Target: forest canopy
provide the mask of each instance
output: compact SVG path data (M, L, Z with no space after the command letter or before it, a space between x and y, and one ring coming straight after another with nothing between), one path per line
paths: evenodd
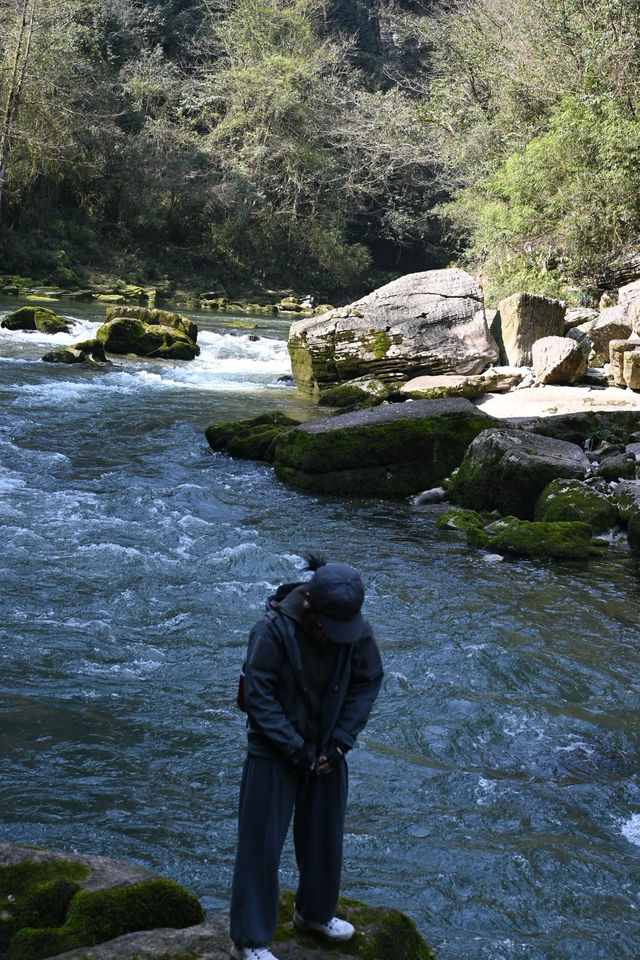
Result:
M0 0L0 268L69 286L101 269L142 283L163 277L221 288L293 287L326 294L363 288L402 272L443 266L455 259L480 272L496 295L524 287L548 292L592 290L613 281L637 252L640 229L640 13L636 0L191 0Z

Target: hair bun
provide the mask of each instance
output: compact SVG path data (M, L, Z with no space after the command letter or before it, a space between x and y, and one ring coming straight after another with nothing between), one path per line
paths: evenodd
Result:
M327 561L321 554L313 551L302 551L299 555L305 562L304 570L315 571L321 567L326 565Z

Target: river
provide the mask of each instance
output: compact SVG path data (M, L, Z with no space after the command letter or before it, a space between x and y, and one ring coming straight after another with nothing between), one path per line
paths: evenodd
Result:
M120 359L108 370L46 364L39 359L51 346L89 337L104 317L104 307L59 302L53 308L78 320L72 336L0 332L0 590L0 820L3 840L131 859L185 884L210 912L227 904L235 841L235 814L244 740L243 718L233 703L248 631L274 586L299 574L298 549L317 548L360 569L367 590L366 609L380 644L387 676L370 722L350 756L350 786L343 883L344 895L400 908L412 917L440 960L617 960L640 957L640 787L639 783L640 563L619 546L588 565L488 561L456 535L433 526L439 507L423 508L365 498L334 501L285 489L268 467L210 452L203 435L207 424L277 408L306 419L315 414L311 403L277 378L289 372L285 320L257 318L255 332L237 325L239 318L199 314L201 356L190 364ZM291 843L283 857L282 886L296 883ZM3 300L0 315L18 304Z

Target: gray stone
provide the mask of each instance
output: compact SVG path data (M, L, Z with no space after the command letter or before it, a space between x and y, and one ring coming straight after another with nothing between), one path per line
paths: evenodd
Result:
M455 268L411 274L390 283L348 306L294 322L290 329L288 345L296 384L304 392L313 393L359 377L390 379L406 379L423 374L457 373L466 375L478 373L498 358L497 348L487 329L481 288L466 271Z
M640 390L640 343L638 343L637 348L631 351L625 352L623 358L623 376L627 387L633 390Z
M603 532L609 529L615 524L617 515L615 507L610 498L583 481L575 480L558 479L551 482L541 493L536 504L534 518L538 521L550 522L561 521L580 521L588 523L594 532Z
M628 303L640 297L640 279L629 283L619 288L618 294L619 298L619 303Z
M623 387L627 386L627 382L625 374L625 355L627 352L640 350L640 342L636 340L626 339L614 339L609 342L609 355L610 371L614 384L619 387Z
M414 505L419 506L440 503L444 502L447 498L446 490L440 486L427 490L426 490L416 496L413 501Z
M564 302L541 296L523 292L519 292L500 302L498 306L499 322L499 342L501 362L513 366L529 366L532 362L531 349L536 340L549 336L563 336L565 308Z
M568 308L565 314L564 323L565 335L569 330L579 326L588 326L598 317L598 311L592 308L582 307L577 308Z
M589 335L591 324L583 324L583 325L572 327L566 331L565 337L576 342L580 347L587 363L591 360L593 352L593 342ZM595 353L592 358L595 362Z
M469 399L488 393L506 393L522 382L524 372L522 368L499 367L491 367L479 374L471 376L448 375L434 376L421 376L410 380L399 388L399 392L417 398L437 399L447 397L465 397Z
M584 479L590 468L589 460L581 448L575 444L520 430L494 428L484 431L470 444L459 468L445 484L452 502L480 511L497 509L502 515L511 515L524 519L532 519L536 502L543 489L553 480L559 478Z
M626 340L632 332L632 326L627 317L628 309L628 304L621 304L603 309L591 327L590 334L597 363L601 364L609 361L609 345L612 340Z
M587 364L583 353L579 345L573 339L556 336L550 336L536 341L532 347L532 362L538 379L544 384L574 384L581 380L587 369Z
M614 497L620 518L627 528L627 536L630 548L635 554L640 554L640 480L629 480L619 483L614 492Z

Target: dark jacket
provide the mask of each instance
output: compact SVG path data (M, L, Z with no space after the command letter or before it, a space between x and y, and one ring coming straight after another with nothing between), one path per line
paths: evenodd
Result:
M301 733L307 726L309 706L300 650L296 637L296 619L272 599L268 614L256 624L250 634L245 672L244 693L249 725L249 754L272 755L274 750L288 757L305 744ZM359 732L364 728L381 684L383 673L380 655L369 624L365 621L366 630L354 644L338 644L335 668L321 711L319 749L325 748L332 739L351 749Z

